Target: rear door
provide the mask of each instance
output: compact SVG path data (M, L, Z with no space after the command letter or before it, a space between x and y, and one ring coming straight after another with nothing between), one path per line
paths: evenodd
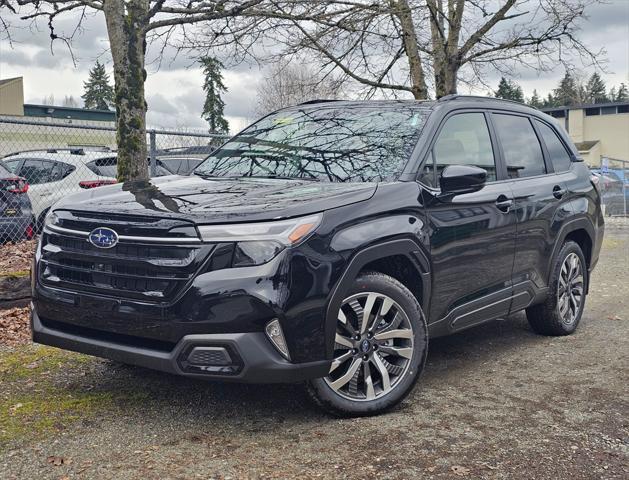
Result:
M537 292L547 286L548 273L554 246L560 229L564 222L571 214L567 191L566 181L571 162L569 156L563 159L549 134L555 135L552 130L548 131L549 126L525 115L501 113L492 113L492 122L500 141L501 155L510 179L515 201L514 209L517 219L517 234L513 273L514 294L511 311L515 312L527 306L533 299ZM567 168L565 172L556 172L549 152L555 157L558 169ZM545 135L547 139L548 148L542 139Z
M435 328L442 332L455 331L507 314L511 301L511 278L515 247L516 221L511 207L513 196L503 170L498 162L498 150L484 112L471 111L452 114L442 123L420 177L420 181L431 188L426 188L423 193L430 225L432 268L433 275L430 314L431 321L441 324ZM485 169L489 174L484 187L475 192L455 195L442 193L439 188L439 175L448 165L474 165Z

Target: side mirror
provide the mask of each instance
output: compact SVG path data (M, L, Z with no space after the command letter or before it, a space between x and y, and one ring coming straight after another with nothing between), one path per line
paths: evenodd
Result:
M440 175L440 185L442 193L467 193L476 191L481 189L486 182L487 176L487 171L479 167L468 165L450 165L443 169Z

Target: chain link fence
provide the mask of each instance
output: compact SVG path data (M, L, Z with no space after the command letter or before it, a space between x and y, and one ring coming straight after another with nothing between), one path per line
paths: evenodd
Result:
M617 217L621 216L626 218L629 213L629 162L620 160L602 157L599 169L593 169L593 173L599 177L599 184L601 188L604 211L607 216Z
M41 229L45 215L52 205L61 199L78 192L115 183L117 174L116 133L113 125L78 124L65 121L61 123L48 120L0 117L0 238L1 242L16 241L32 238ZM152 177L175 174L188 175L213 149L224 141L223 136L191 131L147 130L147 139L149 171Z

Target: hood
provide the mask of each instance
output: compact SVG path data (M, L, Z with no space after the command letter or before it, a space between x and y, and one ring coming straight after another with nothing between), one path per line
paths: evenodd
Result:
M213 179L196 176L168 176L155 178L148 181L135 181L92 189L69 196L55 205L55 209L60 208L77 211L89 212L142 215L171 218L183 218L199 223L249 222L301 216L366 200L372 197L375 192L377 183L339 183L321 182L293 179L263 179L257 178Z

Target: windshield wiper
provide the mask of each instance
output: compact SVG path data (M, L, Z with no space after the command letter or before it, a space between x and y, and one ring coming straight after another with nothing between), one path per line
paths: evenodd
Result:
M232 178L265 178L272 179L293 180L316 181L320 181L320 179L316 177L301 177L285 176L270 174L266 175L245 175L237 177L229 177Z
M285 176L269 174L267 175L229 175L223 176L219 175L205 174L201 172L196 172L195 170L194 174L203 178L219 179L234 180L252 178L276 179L287 180L319 181L321 180L316 177L301 177Z

